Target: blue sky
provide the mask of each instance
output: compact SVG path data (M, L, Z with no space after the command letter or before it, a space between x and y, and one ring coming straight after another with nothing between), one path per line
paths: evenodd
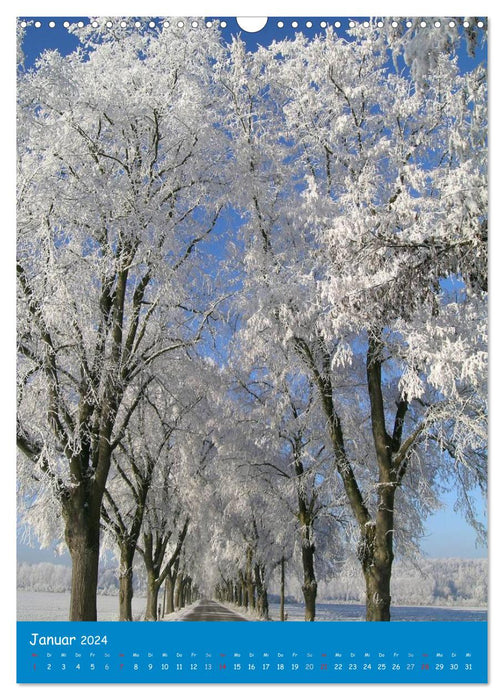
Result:
M311 37L325 31L325 26L331 24L338 33L343 33L348 26L349 17L270 17L263 29L257 32L247 32L242 30L238 23L236 17L227 17L208 15L207 20L220 21L222 35L228 41L232 36L240 34L249 49L253 51L258 45L269 45L273 39L293 38L296 32L302 31L307 36ZM33 23L40 22L41 26L38 28L32 25L28 28L25 41L26 63L27 67L31 67L35 59L45 49L57 49L64 54L71 52L77 45L77 39L68 33L67 29L62 25L65 20L73 23L81 21L86 24L90 21L88 17L78 16L65 18L54 17L54 27L48 27L52 18L48 16L20 16ZM462 70L467 70L486 58L486 44L479 44L474 58L469 57L464 49L460 52L459 59ZM141 18L129 17L128 21L134 21ZM161 23L161 19L156 19L156 23ZM280 22L283 26L279 27Z
M423 550L428 556L439 557L486 557L486 548L475 547L475 534L460 514L454 511L454 495L448 494L445 498L445 507L428 519L425 524L426 536L423 543ZM321 31L320 18L281 17L284 25L280 30L277 25L280 18L270 18L265 29L253 34L242 31L234 17L220 17L221 22L227 23L221 30L226 39L240 32L250 50L254 50L257 44L267 45L275 38L293 37L295 32L302 29L309 37ZM65 54L70 52L78 45L75 37L69 35L61 17L54 17L55 27L49 28L50 17L29 17L33 22L40 21L41 27L30 26L27 31L24 47L26 58L26 67L31 67L39 54L45 49L56 49ZM18 560L38 561L43 560L56 561L52 550L40 551L32 550L24 545L18 544ZM460 55L461 66L465 69L470 69L474 63L484 59L485 48L481 48L478 53L475 60L467 57L465 50ZM333 18L324 20L333 24L339 20L345 28L348 23L348 18ZM481 497L476 497L477 508L482 514L486 508ZM67 18L71 22L79 21L88 22L86 17ZM59 558L60 563L69 563L68 557ZM306 21L312 21L313 25L310 29L306 27ZM292 27L292 22L297 20L300 25L296 28Z

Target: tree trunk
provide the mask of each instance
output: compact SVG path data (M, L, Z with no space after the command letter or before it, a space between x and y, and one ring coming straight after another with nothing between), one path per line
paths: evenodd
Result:
M97 621L97 610L96 601L98 577L99 549L99 541L94 544L89 542L89 538L81 537L72 540L69 547L72 563L71 596L69 621Z
M305 621L314 621L316 613L317 580L316 582L314 564L314 555L315 547L312 541L310 524L304 524L301 529L301 534L302 540L301 544L302 548L303 580L302 590L305 603Z
M100 502L96 508L97 502L85 487L90 485L86 484L76 488L66 504L63 512L65 520L65 538L72 561L71 598L69 616L69 621L97 621L96 597L97 593L100 537Z
M242 602L242 606L246 609L248 608L248 591L247 584L245 578L242 573L241 571L240 573L241 593Z
M390 621L390 584L393 556L394 508L395 493L398 482L398 465L393 466L392 455L399 452L407 403L399 400L392 436L387 432L382 387L382 349L381 332L370 333L367 357L367 375L373 437L379 473L378 492L378 504L375 524L366 523L365 529L360 528L366 545L362 562L366 585L366 602L367 608L366 617L367 621Z
M371 566L363 569L366 586L366 621L390 621L390 603L391 599L390 592L390 588L391 568L380 568L376 566Z
M252 567L252 551L250 546L247 551L246 575L247 597L248 609L255 609L256 606L255 595Z
M315 580L306 581L306 579L302 587L303 594L305 603L305 621L315 621L316 609L317 583Z
M154 576L148 574L147 581L147 599L145 617L145 621L155 621L158 619L157 608L159 587Z
M267 592L264 582L264 571L257 563L254 568L255 574L255 582L257 594L257 610L260 616L267 619L269 614L269 609L268 605Z
M239 574L239 581L240 595L239 593L240 599L240 605L245 608L247 608L247 592L245 580L244 576L242 571L240 569Z
M132 610L133 586L133 566L134 548L132 549L125 544L121 549L120 562L119 585L119 621L133 621Z
M280 621L285 621L285 559L286 558L282 557L281 562L280 590Z
M190 577L186 576L184 576L182 585L181 594L181 607L183 608L186 606L188 597L188 591L190 587Z
M174 589L174 605L176 610L181 609L181 596L182 578L182 574L178 572L176 579Z
M366 621L390 621L390 607L391 603L390 586L393 558L393 513L394 489L382 486L380 502L376 523L368 523L365 531L361 539L361 544L359 548L359 555L364 575L366 586Z
M169 573L166 578L166 613L169 614L175 612L174 601L174 584Z

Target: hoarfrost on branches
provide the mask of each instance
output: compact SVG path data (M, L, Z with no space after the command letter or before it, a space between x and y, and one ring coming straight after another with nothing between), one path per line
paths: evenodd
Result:
M151 32L71 27L82 46L70 56L45 51L33 69L19 73L18 276L18 387L19 501L24 521L45 542L64 537L73 559L72 619L94 619L101 526L120 549L121 536L134 542L120 572L131 572L134 549L144 558L149 594L147 618L156 619L158 591L166 583L165 606L198 589L255 608L267 619L267 587L287 570L301 577L308 619L314 619L317 582L338 574L340 562L353 550L365 580L368 620L389 620L394 551L412 554L422 538L424 518L438 507L445 487L457 490L457 504L483 540L485 531L473 502L474 490L486 490L487 257L486 80L484 65L460 69L460 26L421 27L418 19L404 32L372 22L341 37L331 28L309 40L300 33L249 53L239 36L225 46L216 27L186 32L175 25ZM482 37L468 29L466 39L470 48ZM83 581L92 581L87 599L78 592Z

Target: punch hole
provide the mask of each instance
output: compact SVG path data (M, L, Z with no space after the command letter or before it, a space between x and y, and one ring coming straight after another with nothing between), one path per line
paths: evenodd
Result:
M261 30L266 26L268 19L267 17L237 17L237 22L240 28L244 31L252 33L257 32Z

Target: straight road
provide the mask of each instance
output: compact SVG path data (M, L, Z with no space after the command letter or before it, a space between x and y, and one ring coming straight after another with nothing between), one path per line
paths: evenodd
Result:
M203 600L185 615L181 619L181 621L247 621L246 618L242 617L236 613L217 603L211 600Z

